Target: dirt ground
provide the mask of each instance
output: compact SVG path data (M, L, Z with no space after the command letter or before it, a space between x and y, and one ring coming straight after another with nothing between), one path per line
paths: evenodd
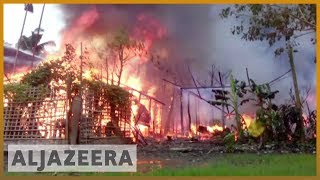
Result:
M204 165L205 163L213 161L211 160L217 156L215 155L223 154L225 150L223 146L216 143L212 141L192 141L184 139L168 141L165 140L160 142L151 141L148 142L149 144L145 146L138 145L138 152L137 156L138 160L138 171L143 172L165 167L175 168L184 167ZM251 151L254 152L254 150Z

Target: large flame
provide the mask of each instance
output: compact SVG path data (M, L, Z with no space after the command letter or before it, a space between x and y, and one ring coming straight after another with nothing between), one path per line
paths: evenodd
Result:
M129 87L136 90L131 93L140 101L139 103L146 106L152 118L151 127L138 124L134 124L134 118L131 119L131 126L135 126L141 131L143 135L148 136L150 130L157 134L161 133L161 107L156 104L150 104L150 101L145 99L140 99L138 91L142 91L142 92L154 97L157 87L144 81L136 71L137 67L150 59L148 53L152 47L154 41L165 37L167 33L166 29L161 24L161 23L148 14L142 14L137 17L137 21L135 27L130 32L130 38L139 40L144 44L144 48L125 53L130 55L131 58L129 63L124 68L121 80L121 86L125 87ZM107 75L105 60L105 57L101 57L101 49L105 49L108 45L112 32L108 32L107 36L104 34L98 34L88 37L86 34L86 30L93 24L99 20L100 16L94 5L92 8L85 12L62 32L62 42L61 49L54 54L49 54L44 61L53 61L63 56L65 50L63 45L68 43L75 47L77 56L80 56L81 52L80 44L82 44L82 50L90 53L89 58L85 60L86 65L82 67L83 71L82 77L85 79L92 80L96 77L99 77L103 82L114 83L110 80L113 79L116 83L118 80L116 74L111 72L110 70L113 66L113 59L109 60L109 70ZM38 128L40 131L42 136L48 138L52 137L54 133L52 129L54 122L49 117L39 122ZM32 70L26 67L17 70L17 72L13 74L7 74L8 78L4 83L20 82L22 77ZM80 69L79 59L76 59L73 65L69 64L68 66L73 66L75 72ZM51 82L50 85L64 85L65 82L60 81L58 82ZM102 120L100 125L105 126L111 120L109 119ZM45 117L47 116L45 109L39 109L41 115ZM133 115L137 110L137 105L133 103L132 108ZM57 92L60 94L65 94L65 92ZM133 132L130 136L134 137ZM55 112L58 114L64 112ZM58 132L56 133L60 134L63 132ZM9 101L6 98L5 102Z
M131 92L139 101L139 103L146 107L151 115L152 118L150 127L140 124L135 124L134 116L132 116L130 126L139 129L144 136L149 136L151 131L155 134L162 134L161 125L161 114L162 110L161 106L157 104L153 104L147 99L140 98L140 91L151 96L155 96L157 91L157 86L153 85L149 82L145 82L141 75L137 70L142 64L147 62L150 58L148 53L152 48L154 42L167 36L167 29L158 21L149 14L142 13L138 16L134 27L130 31L129 35L131 39L136 39L144 43L144 48L138 50L126 51L125 53L131 56L130 62L126 65L122 75L120 87L129 87L136 90ZM117 76L109 70L113 67L113 59L109 59L107 65L105 61L106 57L106 53L101 58L101 52L104 52L110 40L112 32L106 29L107 35L98 33L88 37L85 31L93 24L98 21L100 17L96 9L93 5L92 8L85 12L66 29L63 31L62 36L63 41L61 47L63 47L66 42L71 44L75 47L78 57L81 53L81 49L80 44L82 44L83 51L89 51L89 58L85 60L87 65L83 67L83 73L82 75L84 79L92 80L97 77L104 82L113 83L112 79L116 82L118 81ZM49 118L38 124L40 130L43 130L42 135L48 138L51 137L54 132L50 128L54 126L53 122ZM23 76L30 71L29 68L21 68L17 73L8 75L11 82L19 82ZM206 126L208 133L212 134L218 131L223 131L224 129L221 125L215 124L212 126ZM61 57L64 53L64 49L62 48L57 53L48 55L45 61L51 61ZM246 114L242 115L246 126L248 127L253 120L253 116ZM189 136L197 135L201 136L195 124L192 124ZM78 71L80 69L79 64L79 60L76 60L73 65L67 64L65 66L74 66L74 71ZM137 113L138 105L133 103L131 108L134 115ZM106 126L110 119L103 119L99 125ZM51 82L50 85L64 85L64 82L60 81L58 82ZM166 55L168 51L165 49L161 49L161 54ZM57 92L60 94L64 94L66 92ZM134 137L133 131L130 136ZM58 114L63 112L57 112Z

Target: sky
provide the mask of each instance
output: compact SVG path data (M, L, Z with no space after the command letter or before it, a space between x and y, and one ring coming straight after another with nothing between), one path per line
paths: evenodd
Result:
M25 14L24 8L24 4L4 4L4 41L13 45L15 45L19 38L21 31ZM46 4L42 20L41 28L44 29L44 33L43 37L41 41L43 42L51 40L55 41L57 45L59 45L60 39L59 34L60 30L64 27L64 23L62 20L62 14L57 5L51 4ZM23 34L30 37L32 31L38 28L40 20L43 4L33 4L34 12L32 13L28 13L27 16Z

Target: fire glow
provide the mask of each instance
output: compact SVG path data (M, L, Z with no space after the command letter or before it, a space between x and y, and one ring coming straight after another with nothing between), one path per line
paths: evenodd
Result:
M103 68L103 59L99 58L98 52L94 50L98 47L107 47L107 42L111 39L107 39L103 34L92 37L88 37L85 32L85 31L100 18L96 8L93 7L81 15L69 28L64 30L62 34L63 44L71 43L70 44L75 47L77 56L80 56L81 50L80 44L88 45L88 47L84 47L90 54L90 59L86 59L86 64L90 64L90 67L83 66L82 77L83 79L92 80L98 77L103 82L111 84L118 81L116 74L111 74ZM133 88L134 89L145 93L151 96L155 94L157 87L144 82L139 75L139 73L134 73L137 66L147 62L149 58L147 53L152 47L154 40L160 39L165 37L167 32L161 23L146 14L142 14L137 17L137 22L133 30L129 35L131 39L138 39L143 42L144 48L138 51L124 52L132 57L128 65L126 65L121 78L121 82L120 86ZM131 126L136 126L142 133L145 137L149 135L150 128L153 128L154 133L161 133L161 107L155 105L148 101L143 99L139 100L141 105L152 108L148 111L154 118L151 123L152 127L139 124L135 124L134 116L131 119ZM42 136L48 139L58 134L59 137L63 132L54 132L53 128L56 122L50 121L52 119L48 118L38 122L38 128ZM30 68L21 68L16 71L16 73L8 74L10 81L5 81L5 83L20 82L24 75L32 71ZM62 57L64 53L64 48L61 48L57 53L48 55L43 62L53 61ZM67 66L73 67L75 74L79 72L79 59L77 59ZM56 82L52 82L48 83L53 87L57 85L61 86L65 86L65 82L60 81ZM48 116L44 106L39 111L41 117L45 117ZM133 115L137 114L138 106L133 103L132 106L132 111ZM103 119L100 125L105 126L111 119ZM137 100L139 94L134 91L132 93ZM62 96L67 92L56 92L58 95ZM63 112L54 112L57 114L63 114ZM109 63L108 68L113 67ZM25 119L28 116L27 111L26 112ZM63 107L66 104L59 104ZM8 102L8 98L3 101ZM131 132L131 137L135 136Z
M63 31L62 36L63 40L61 48L57 53L48 55L44 62L51 61L62 57L64 53L64 44L69 43L76 48L77 56L80 56L81 52L80 44L83 44L85 51L88 51L90 58L85 60L85 64L90 64L90 66L83 66L82 78L89 80L93 80L97 78L103 82L111 84L118 81L118 77L110 71L115 66L111 63L106 66L104 63L104 58L101 58L97 50L108 46L108 43L111 39L109 35L113 33L112 30L106 29L107 36L98 32L91 36L86 35L87 29L99 20L100 16L96 8L92 7L87 11L83 12L81 16L71 23L70 27ZM155 41L160 40L166 37L168 32L166 28L158 21L149 14L143 13L136 17L136 22L133 28L129 32L130 39L136 39L143 42L144 47L138 50L126 51L125 53L132 57L126 66L121 78L121 86L125 88L129 87L155 97L158 87L149 82L145 81L137 70L142 65L150 60L149 52L152 48ZM135 118L138 112L139 104L132 103L132 115L130 121L130 126L138 128L144 136L148 136L153 134L161 134L163 130L161 126L162 122L161 116L162 110L160 106L151 103L145 99L140 99L138 92L134 91L132 93L135 99L139 99L139 103L149 109L152 119L149 126L135 122ZM51 129L56 124L49 118L39 122L38 128L43 136L49 139L56 133L63 136L63 132L55 132ZM19 82L24 75L32 70L28 68L21 68L17 73L9 74L10 82ZM223 131L225 128L218 124L210 126L205 126L209 134ZM75 74L79 72L80 66L80 60L76 59L72 64L64 64L74 69ZM199 132L198 127L192 123L189 136L198 135L203 136ZM247 128L253 120L252 116L244 114L242 115ZM50 86L65 86L65 82L60 81L58 82L50 82ZM99 125L105 127L111 120L106 118L101 121ZM169 50L161 48L160 50L163 55L167 56ZM45 117L47 114L43 108L40 109L41 116ZM66 92L61 91L56 93L62 97ZM64 112L54 112L60 116ZM131 132L130 136L134 139L134 134ZM60 102L59 106L66 106ZM227 119L232 120L230 114ZM112 58L109 62L114 62ZM6 98L5 102L9 101ZM105 70L109 68L109 71Z

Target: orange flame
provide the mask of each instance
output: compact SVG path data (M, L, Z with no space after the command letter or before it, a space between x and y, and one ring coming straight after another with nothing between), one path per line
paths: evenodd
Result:
M249 127L251 123L254 119L254 117L248 114L243 114L242 116L245 123L245 125L243 125L243 129L244 128L246 127L244 126Z
M161 24L161 23L151 16L147 14L142 14L137 17L137 22L133 32L129 37L141 40L144 44L144 48L137 51L133 50L127 53L134 56L131 60L132 66L126 65L121 79L121 83L139 91L146 91L145 93L154 97L157 91L157 87L145 82L141 78L138 73L131 73L135 72L136 64L140 64L149 60L147 53L151 48L155 40L159 40L167 35L167 30ZM91 67L83 66L83 79L92 80L96 77L100 77L102 73L101 81L111 83L111 74L109 69L108 79L106 79L106 69L101 66L101 63L105 60L100 58L95 48L97 47L106 47L105 35L98 34L90 39L89 40L85 33L86 29L93 25L100 17L100 16L97 10L94 6L92 8L85 12L62 33L62 45L70 43L75 47L77 56L80 56L80 42L91 42L94 46L93 48L87 47L90 54L90 59L86 60L86 64L90 64ZM141 99L140 103L146 107L151 114L152 127L150 127L155 130L155 133L161 133L161 107L158 105L150 104L148 100ZM41 134L47 138L50 138L54 133L52 129L54 122L49 117L39 124L39 130L41 130ZM18 73L8 75L10 78L11 82L20 82L22 77L29 72L29 68L24 68L17 70ZM45 62L54 61L64 55L64 46L60 46L63 48L55 54L49 54L45 60ZM73 67L75 72L79 70L79 57L71 64L65 64L66 66ZM141 130L142 134L147 136L149 133L149 128L143 125L136 125ZM50 85L54 85L65 86L65 82L61 80L58 82L50 82ZM105 126L110 119L105 119L101 121L101 125ZM132 111L135 113L138 107L133 102ZM45 117L46 115L45 110L40 109L41 115ZM132 91L133 95L137 98L139 98L139 93ZM131 119L131 126L135 126L134 119ZM67 93L63 91L56 92L61 95ZM162 53L166 55L166 50L162 49ZM64 112L55 112L60 115ZM5 106L8 101L9 100L5 99ZM84 46L90 44L91 43L84 43ZM115 74L113 80L117 80ZM112 65L108 64L110 69ZM64 106L64 104L60 104L59 106ZM133 137L132 132L131 135Z

